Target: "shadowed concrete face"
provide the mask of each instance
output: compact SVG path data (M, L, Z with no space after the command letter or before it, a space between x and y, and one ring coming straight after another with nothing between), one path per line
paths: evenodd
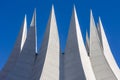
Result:
M35 24L33 25L31 25L29 30L27 38L22 50L20 56L19 56L16 64L14 68L10 74L8 75L7 80L30 80L31 78L33 66L35 58L36 48L36 28ZM34 12L32 21L35 20L36 16L35 18L36 15L36 12Z
M7 76L11 71L15 65L19 55L20 55L20 53L22 50L26 39L27 33L27 22L26 17L25 15L24 22L23 23L19 34L15 44L11 54L8 60L0 73L0 80L5 80L5 79Z
M103 49L101 44L99 35L97 30L96 27L92 13L92 12L91 10L90 21L90 58L92 65L93 70L95 74L96 79L99 80L104 80L102 79L107 80L117 80L116 76L115 76L107 62L105 57L103 53Z
M42 45L39 52L36 62L36 64L34 70L35 74L33 74L33 76L34 80L59 80L59 74L60 76L59 72L60 74L59 65L60 49L59 38L58 33L56 20L55 15L54 8L52 5L52 10L49 18L46 30L42 44Z
M90 55L90 50L89 52L90 45L90 41L88 36L88 32L86 32L86 49L89 57Z
M95 80L95 77L92 70L92 66L91 68L89 57L87 55L86 49L84 45L81 32L79 24L77 17L75 6L72 14L70 26L68 35L67 42L65 50L64 59L64 80L87 80L85 79L90 80ZM88 70L90 71L87 71Z

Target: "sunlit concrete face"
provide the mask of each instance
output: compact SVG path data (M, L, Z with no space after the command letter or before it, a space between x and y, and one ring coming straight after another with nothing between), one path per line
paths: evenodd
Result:
M106 35L105 34L102 23L100 17L97 27L96 27L93 16L91 10L90 19L90 37L86 31L86 47L85 47L79 23L76 10L74 6L71 18L69 32L68 30L68 35L64 54L61 54L60 47L60 42L59 35L57 27L57 23L54 9L53 5L52 8L48 21L46 29L42 43L41 47L37 53L37 47L36 20L36 9L35 9L28 33L27 35L27 24L26 17L25 17L23 25L19 34L16 42L10 57L8 61L3 69L0 73L0 80L120 80L120 71L115 61L109 46Z

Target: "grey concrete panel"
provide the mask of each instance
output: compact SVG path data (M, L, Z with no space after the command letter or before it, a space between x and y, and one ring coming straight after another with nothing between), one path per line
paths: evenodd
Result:
M36 47L36 26L30 26L30 27L26 41L21 52L20 56L19 56L16 64L12 72L8 75L7 80L31 80L32 71L35 59ZM36 16L36 10L33 15L33 19L35 20Z
M88 32L86 32L86 49L89 57L90 53L89 49L90 47L90 41L88 36Z
M78 43L79 45L77 35L76 25L75 18L75 14L74 9L73 11L70 24L70 28L69 29L67 41L65 50L64 59L64 69L63 67L64 71L64 74L63 72L64 76L63 75L64 79L62 80L86 80L85 74L83 70L82 62L81 61L79 48Z

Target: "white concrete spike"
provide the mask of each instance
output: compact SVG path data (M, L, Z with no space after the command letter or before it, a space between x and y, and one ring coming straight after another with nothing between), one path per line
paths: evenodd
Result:
M35 7L33 15L30 26L33 27L37 26L36 25L36 9Z
M49 35L48 41L48 45L46 45L47 49L46 54L45 52L46 56L46 57L43 68L41 75L40 80L51 80L49 79L54 80L59 80L59 71L60 73L59 68L59 63L60 51L60 47L58 33L56 20L55 16L54 7L52 4L52 9L48 24L47 28L49 32L45 32L50 34L47 34L48 35ZM52 71L52 74L48 72L51 71ZM46 36L45 34L45 39L46 37ZM45 48L44 46L43 48ZM41 52L40 54L42 54ZM52 64L54 65L51 65Z
M59 66L60 62L59 64L60 60L59 62L60 56L60 47L59 38L57 26L55 15L54 8L54 6L52 6L51 14L50 14L47 26L46 31L44 35L43 41L39 52L38 52L39 54L37 58L36 63L34 70L34 72L36 72L33 77L33 79L38 80L59 80L60 76L59 78L60 74L59 76L60 71L59 68L60 64ZM51 71L52 73L52 74L50 73Z
M95 77L94 73L93 72L92 68L89 57L88 57L86 49L84 43L81 31L80 26L78 20L76 10L74 6L74 11L76 26L77 34L78 40L78 44L79 46L81 59L84 70L85 74L87 80L96 80ZM86 63L87 63L87 64L86 65ZM89 70L89 71L88 72L88 70Z
M108 41L104 31L102 23L100 18L99 16L99 21L101 34L103 47L104 53L104 54L109 65L114 73L118 80L120 80L120 75L119 68L112 54Z
M93 15L92 10L90 10L90 30L93 26L95 29L96 31L96 27Z
M21 52L23 47L23 46L26 40L27 34L27 16L25 15L23 27L23 31L21 44Z
M36 42L35 40L36 44L35 43L36 47L35 46L36 50L37 53L37 30L36 25L37 27L36 15L37 17L36 12L36 7L34 10L33 16L31 22L30 27L34 27L35 29L34 28L35 32L35 38Z
M90 22L90 58L92 66L96 79L100 80L101 79L110 80L108 79L115 80L116 80L116 77L109 66L107 61L106 60L105 56L104 55L102 46L100 40L96 26L94 20L92 13L91 11L90 19L91 17Z
M98 48L101 48L100 43L98 32L96 27L96 25L94 20L93 13L92 13L92 10L90 10L90 56L94 55L93 56L98 53L96 53L94 54L91 52L94 48L92 47L97 46L96 48L98 49ZM96 44L95 44L96 41ZM97 47L99 47L97 48Z
M95 80L95 78L91 65L89 58L87 54L87 53L83 40L79 24L77 16L75 7L74 7L71 19L71 21L68 35L67 42L65 50L64 59L64 76L65 80L76 80L74 79L80 80L78 79L87 80ZM77 75L74 75L75 74Z

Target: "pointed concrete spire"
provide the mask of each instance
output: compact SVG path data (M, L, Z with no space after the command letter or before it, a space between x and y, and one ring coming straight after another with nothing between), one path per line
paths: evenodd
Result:
M102 46L101 45L100 39L98 33L94 20L92 13L91 11L90 20L90 58L93 70L95 74L96 79L99 80L103 79L107 80L111 79L112 80L117 80L111 69L108 64L104 55Z
M89 54L90 42L88 35L88 32L86 30L86 47L88 55L89 57Z
M10 56L8 60L0 73L0 80L6 80L7 76L12 70L16 63L16 61L18 58L20 54L26 40L27 32L27 25L26 14L23 22L23 23L21 27L21 29L19 33L18 37L15 44Z
M37 27L36 22L36 7L34 10L33 16L31 22L30 27L34 27L35 32L33 33L35 33L35 37L36 41L34 42L36 42L35 46L36 44L36 53L37 51L37 30L36 25Z
M75 5L72 13L72 15L70 24L69 33L68 31L68 36L65 50L64 59L64 80L80 80L78 79L85 80L95 80L95 77L93 72L92 69L89 58L87 54L87 53L83 40L79 24L76 12Z
M104 31L102 23L100 18L99 16L99 21L101 34L103 47L104 54L108 63L112 70L115 75L116 75L117 79L118 80L120 80L120 73L119 68L113 56L110 48L109 45L107 38Z
M96 31L96 29L97 31L96 26L93 15L92 10L90 10L90 31L93 31L91 30Z
M30 29L29 29L26 41L20 55L17 60L17 62L14 68L10 74L8 75L7 80L30 80L31 79L33 67L36 55L36 42L37 44L36 39L37 41L36 32L36 11L34 11L33 17L31 22Z
M54 9L54 7L52 4L52 8L50 16L48 22L45 34L44 35L43 41L39 52L38 52L39 54L37 58L36 64L34 70L33 74L34 72L36 72L33 77L34 79L35 80L59 80L60 72L59 68L60 64L59 66L60 62L59 64L60 60L59 62L60 57L59 59L60 55L60 46L58 32L56 20Z
M30 26L32 27L36 26L36 9L35 7L32 19Z
M100 46L99 36L98 35L97 29L95 24L94 17L93 17L92 10L90 10L90 56L94 55L93 56L98 53L93 53L91 52L92 51L92 49L98 48L96 46L98 46L100 48L101 46ZM96 44L95 43L96 42ZM95 46L93 47L93 46ZM95 47L95 48L94 48ZM100 49L99 50L100 50Z

